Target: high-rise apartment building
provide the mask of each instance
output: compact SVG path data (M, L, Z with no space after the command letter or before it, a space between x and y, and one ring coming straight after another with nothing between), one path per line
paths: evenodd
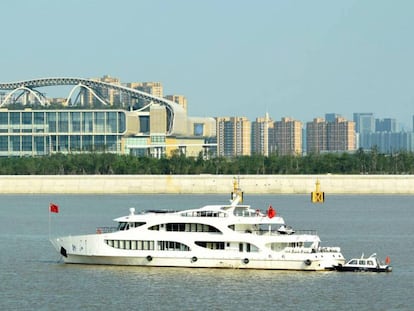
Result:
M328 121L322 118L315 118L312 122L308 122L306 127L307 129L307 140L306 149L308 154L312 153L329 152L339 152L356 150L355 122L349 121L342 117L337 117L332 121Z
M356 150L355 127L355 122L349 121L341 117L337 117L335 122L327 122L327 151L352 151Z
M267 112L265 117L257 118L252 124L252 131L251 140L252 154L258 154L268 156L272 153L276 151L276 146L274 140L270 139L273 137L269 133L269 129L273 129L274 125L273 120L269 116Z
M279 155L302 155L302 122L288 118L282 118L281 121L274 122L274 128L273 133L276 145L277 151Z
M162 98L163 96L163 87L161 82L134 82L130 83L126 83L125 86L134 89L150 94L157 97Z
M251 155L251 124L249 120L245 117L216 117L217 135L217 152L218 156L230 157L246 155Z
M306 126L306 135L307 139L306 148L307 154L315 153L319 153L327 150L327 122L322 118L315 118L312 122L308 122Z

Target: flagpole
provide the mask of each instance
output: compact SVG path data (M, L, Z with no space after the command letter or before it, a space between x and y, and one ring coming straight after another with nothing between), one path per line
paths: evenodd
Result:
M50 203L48 208L49 220L49 227L48 225L49 229L49 241L51 238L51 218Z

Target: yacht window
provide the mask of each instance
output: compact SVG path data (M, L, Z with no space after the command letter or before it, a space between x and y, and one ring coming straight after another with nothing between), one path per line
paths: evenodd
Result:
M225 249L225 243L223 242L218 242L200 241L196 241L195 244L201 247L207 248L208 249L217 250L221 250Z
M365 260L359 260L359 264L361 265L365 265L366 264Z
M125 228L127 224L126 222L120 222L118 226L118 230L127 230Z
M306 247L304 248L308 248L312 247L313 243L314 242L305 242L301 244L303 245L302 246Z
M369 265L373 266L374 264L375 263L371 260L368 260L367 263L367 265Z
M131 249L131 241L130 240L126 240L125 243L125 249Z
M135 224L132 226L136 228L146 224L145 222L134 222L136 223L132 223Z
M357 260L354 259L350 261L349 264L354 265L358 264Z
M287 246L288 248L288 243L281 243L275 242L273 243L272 243L266 245L268 248L269 246L272 251L280 251L286 248Z
M167 241L159 241L157 242L158 246L158 250L173 251L190 251L190 248L186 245L179 242Z

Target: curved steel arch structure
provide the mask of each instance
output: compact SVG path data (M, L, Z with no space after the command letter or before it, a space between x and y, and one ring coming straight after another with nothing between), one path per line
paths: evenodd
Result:
M98 88L105 88L121 92L133 98L145 100L151 102L149 106L155 103L166 107L168 113L167 132L169 134L173 133L175 128L177 125L175 121L177 115L184 116L185 112L181 106L173 102L166 99L157 97L147 93L134 89L119 85L89 79L72 77L54 77L50 78L43 78L4 83L0 83L0 90L5 90L28 89L32 90L36 88L56 86L69 86L71 85L76 86L80 85L85 88L91 90ZM98 96L95 93L94 96ZM4 102L0 106L1 107Z
M82 84L77 84L79 85L74 86L71 90L67 98L66 99L65 105L68 105L69 101L71 97L75 91L76 89L80 88L84 88L91 92L92 95L100 102L104 105L108 105L108 103L106 102L100 97L95 93L93 89L89 87Z
M28 92L34 96L39 102L43 107L45 104L43 100L41 98L37 93L38 92L33 91L33 89L23 86L17 88L12 90L4 99L2 103L0 103L0 107L2 107L11 97L11 96L19 91L23 91Z

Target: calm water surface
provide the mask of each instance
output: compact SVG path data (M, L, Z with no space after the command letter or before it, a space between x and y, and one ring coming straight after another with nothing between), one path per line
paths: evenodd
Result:
M245 195L245 203L264 210L270 203L288 224L298 229L316 229L325 245L340 246L346 258L377 252L381 260L390 255L394 271L388 274L358 273L261 271L175 268L158 268L70 265L61 264L59 256L48 241L49 225L48 204L52 201L60 206L60 213L51 215L52 235L94 233L97 226L113 225L112 219L127 214L130 206L138 210L156 208L184 209L228 201L228 197L223 195L121 195L94 196L88 195L59 196L55 195L34 195L22 196L0 195L0 240L2 244L0 254L0 310L239 310L414 310L414 196L329 196L324 204L314 205L309 202L309 196L300 195L296 196Z

